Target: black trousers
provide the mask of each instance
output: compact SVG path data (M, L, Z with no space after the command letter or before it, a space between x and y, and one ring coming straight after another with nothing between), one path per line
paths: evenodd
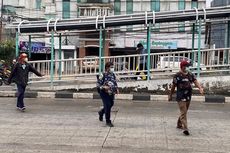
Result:
M114 95L110 95L107 93L103 91L102 92L101 90L100 95L102 99L103 104L103 108L99 111L100 115L104 115L105 113L106 123L111 123L110 116L111 118L111 108L113 107L114 103Z
M18 84L17 85L17 107L22 108L24 107L24 94L25 92L26 86Z

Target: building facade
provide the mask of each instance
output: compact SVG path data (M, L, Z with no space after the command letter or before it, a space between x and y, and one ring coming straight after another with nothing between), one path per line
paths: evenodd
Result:
M9 16L9 12L13 12L14 21L25 20L37 20L55 18L65 19L74 18L83 18L101 16L121 15L125 14L142 13L146 11L153 11L157 12L166 11L172 11L197 8L201 8L206 6L206 0L28 0L4 0L4 5L7 9ZM186 50L192 48L192 36L191 27L192 23L186 22L179 22L181 23L159 24L155 25L152 31L151 42L152 46L151 47L152 51ZM142 26L136 26L120 27L107 31L105 46L105 56L123 54L126 52L132 53L135 49L136 44L142 41L145 45L146 39L146 31L143 24ZM79 51L76 57L84 57L93 54L98 55L99 39L98 41L99 36L98 31L94 33L86 33L71 37L66 36L61 39L63 40L68 39L64 45L74 45ZM50 46L50 38L44 39L36 39L36 41L45 42L46 46ZM202 35L202 48L204 48L204 35ZM28 38L20 38L24 41L28 41ZM55 39L56 46L58 46L58 39ZM195 48L197 48L197 43L195 43Z
M230 40L229 36L230 32L229 33L230 27L230 22L226 22L221 24L216 25L212 25L211 40L211 44L216 48L225 48L230 47ZM213 7L225 6L230 5L230 0L213 0L211 4L212 8Z

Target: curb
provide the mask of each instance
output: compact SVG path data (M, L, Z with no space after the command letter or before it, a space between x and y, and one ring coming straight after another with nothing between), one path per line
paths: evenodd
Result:
M78 93L58 92L39 92L29 91L25 93L25 98L59 98L78 99L101 99L99 94L97 93ZM126 100L141 101L145 102L158 101L166 101L168 100L168 96L167 95L163 95L137 94L120 94L115 96L115 98L118 100ZM205 96L192 96L192 101L196 102L213 103L230 103L230 97L218 96L211 95L207 95ZM0 91L0 97L16 97L17 95L16 91ZM176 98L172 99L175 100L175 99Z

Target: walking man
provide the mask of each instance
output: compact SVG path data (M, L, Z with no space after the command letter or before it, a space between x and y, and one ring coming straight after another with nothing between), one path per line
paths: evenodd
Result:
M190 64L186 61L184 60L185 61L181 61L180 65L181 71L176 74L175 75L173 79L173 83L171 91L169 95L169 101L173 100L172 99L172 95L174 92L176 87L177 89L176 100L177 100L180 111L180 116L179 119L178 117L177 128L182 129L184 134L187 135L189 135L190 134L188 129L187 120L187 114L189 107L191 99L192 93L192 83L194 83L197 88L199 88L200 93L203 95L204 93L203 89L195 77L195 75L190 72L189 69Z
M140 61L138 69L139 72L136 73L137 77L137 81L139 77L140 79L140 76L139 76L141 72L139 71L144 71L145 76L146 76L145 78L147 79L147 71L146 73L147 67L147 60L146 56L142 56L145 54L147 54L147 51L141 43L137 44L137 50L140 55Z
M9 85L12 81L12 79L13 79L17 86L17 108L22 111L26 110L25 109L24 100L24 95L26 87L28 82L28 78L29 72L33 72L34 73L38 76L42 77L43 75L36 70L32 65L28 63L28 59L27 54L23 53L19 56L18 62L15 65L11 73L9 79L8 77L8 81Z
M103 121L103 116L105 113L106 125L110 127L111 127L115 126L112 123L110 118L111 114L111 109L114 104L114 95L119 93L118 86L117 87L116 77L114 73L114 68L113 63L109 62L108 61L105 65L105 72L100 76L98 76L97 87L100 95L102 99L103 104L103 108L98 112L100 121Z

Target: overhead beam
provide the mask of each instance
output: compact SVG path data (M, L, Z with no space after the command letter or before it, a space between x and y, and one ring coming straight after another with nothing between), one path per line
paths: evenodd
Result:
M146 22L146 15L145 13L141 13L139 14L120 15L114 16L110 16L106 17L106 21L103 20L103 17L99 17L98 20L96 17L88 18L67 19L59 20L59 22L55 24L55 21L51 21L49 25L50 31L55 29L54 28L56 24L56 30L58 31L69 30L90 30L95 29L95 27L96 23L99 27L104 25L106 29L106 27L112 27L132 25L138 25L145 24ZM156 23L177 22L188 21L192 21L196 20L197 16L197 12L192 9L193 10L184 10L164 12L158 12L154 14ZM206 9L205 13L202 9L198 9L198 18L203 20L206 16L206 19L220 18L229 17L230 15L230 7L215 7L217 8L212 8ZM36 22L24 23L20 26L20 29L21 33L33 33L46 32L47 30L47 21L34 21ZM150 12L147 15L147 22L152 24L153 20L153 14L154 13ZM17 30L16 28L19 23L14 23L11 25L7 27L10 28L14 28Z

